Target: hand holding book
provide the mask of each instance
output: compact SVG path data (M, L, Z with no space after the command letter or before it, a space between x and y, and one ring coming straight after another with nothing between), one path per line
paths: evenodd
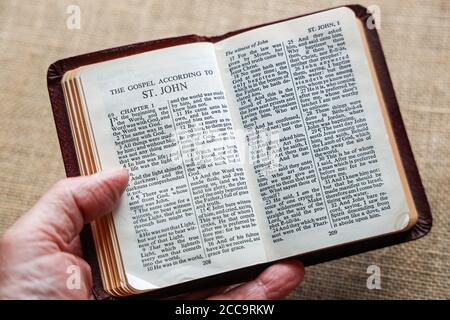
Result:
M217 37L189 36L134 45L71 58L55 63L49 70L49 90L68 175L88 175L111 167L122 166L130 169L130 183L117 208L109 215L92 223L85 239L88 253L95 251L91 256L98 297L185 292L195 285L202 287L216 281L226 283L229 276L297 255L307 263L314 263L418 238L431 228L431 215L405 132L376 31L365 29L366 12L361 6L338 8Z
M113 210L128 182L128 170L115 170L90 176L66 179L56 185L37 202L35 206L2 235L0 239L0 299L92 299L92 277L89 265L83 258L79 234L83 225L97 219ZM304 268L298 261L284 261L270 267L256 279L226 292L211 289L186 295L185 298L196 299L213 298L230 299L277 299L282 298L298 285L303 277Z

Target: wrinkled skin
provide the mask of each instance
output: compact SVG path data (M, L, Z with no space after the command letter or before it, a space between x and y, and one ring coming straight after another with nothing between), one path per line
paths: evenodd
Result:
M0 238L0 299L92 299L92 280L90 267L82 257L79 234L84 224L110 212L116 205L128 182L128 172L124 170L114 170L90 176L66 179L59 182L49 191ZM304 274L304 267L297 261L285 260L269 267L254 280L232 288L215 288L189 294L179 298L194 299L279 299L285 297L302 281ZM73 265L78 266L81 274L81 284L79 289L69 289L66 283L70 274L67 273L68 267Z

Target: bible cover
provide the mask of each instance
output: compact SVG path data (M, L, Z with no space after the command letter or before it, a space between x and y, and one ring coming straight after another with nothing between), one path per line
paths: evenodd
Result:
M405 171L419 216L416 225L409 230L394 234L342 245L297 256L306 266L311 265L372 250L417 239L425 235L430 231L432 224L432 218L429 206L404 126L378 35L376 29L363 28L365 33L389 116ZM48 88L55 123L67 177L80 176L76 154L61 83L63 75L68 71L84 65L96 63L167 47L203 41L216 42L239 33L281 21L269 23L228 33L220 36L208 37L193 35L143 42L81 55L57 61L49 67L47 76ZM161 298L175 295L204 288L240 282L251 279L264 269L269 263L236 270L142 294L125 298L118 298L110 296L103 289L98 263L90 226L86 224L81 235L84 257L91 266L93 279L93 293L96 299L122 299ZM355 12L356 17L362 21L364 25L371 16L364 7L357 5L346 6ZM307 15L300 15L283 21L301 17Z

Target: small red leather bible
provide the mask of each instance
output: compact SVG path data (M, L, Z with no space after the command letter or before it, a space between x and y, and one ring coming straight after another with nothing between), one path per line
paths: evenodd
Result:
M143 42L81 55L57 61L49 67L47 76L50 99L67 177L90 174L114 166L127 167L130 172L130 183L117 209L105 219L86 226L81 234L84 256L91 266L94 280L93 292L97 299L139 298L161 298L209 287L240 282L252 278L273 262L288 257L296 257L307 266L420 238L430 231L432 223L431 213L408 139L373 19L363 6L353 5L313 13L212 37L194 35ZM244 155L267 130L277 137L276 169L262 158L252 162L243 162ZM203 162L189 157L200 150ZM195 134L200 126L200 132L209 131L209 136ZM237 138L242 130L244 139Z

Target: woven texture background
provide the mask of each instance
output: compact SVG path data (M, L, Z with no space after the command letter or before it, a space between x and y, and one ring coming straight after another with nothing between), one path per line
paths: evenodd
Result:
M74 55L135 42L194 33L202 35L215 35L241 28L352 2L348 1L303 1L295 0L273 1L92 1L18 1L0 0L0 184L0 234L25 211L55 182L65 176L46 87L46 73L48 65L58 59ZM359 2L365 6L376 4L381 8L381 26L380 35L406 127L431 206L434 217L434 227L428 236L417 241L323 264L308 268L305 282L289 297L293 299L356 299L375 298L450 299L450 215L449 211L450 163L450 1L370 1ZM81 30L70 30L66 27L67 5L78 4L81 9ZM366 289L367 266L377 264L382 272L381 290Z

